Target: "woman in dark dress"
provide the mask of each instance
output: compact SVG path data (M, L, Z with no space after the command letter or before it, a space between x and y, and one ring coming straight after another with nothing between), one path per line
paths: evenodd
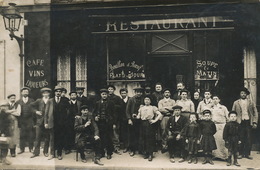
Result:
M216 127L214 123L211 119L211 111L209 110L204 110L203 113L203 119L200 123L200 127L202 136L201 143L201 147L205 155L205 159L202 164L211 163L209 164L214 165L213 161L212 160L212 151L216 149L218 149L217 148L215 140L214 135L216 132Z
M201 132L198 122L197 124L198 117L197 113L190 113L189 119L190 121L185 127L183 130L182 136L184 137L186 145L185 149L188 151L189 155L188 159L188 163L192 163L193 158L194 160L194 164L197 164L198 161L197 156L198 149L198 145L200 141Z

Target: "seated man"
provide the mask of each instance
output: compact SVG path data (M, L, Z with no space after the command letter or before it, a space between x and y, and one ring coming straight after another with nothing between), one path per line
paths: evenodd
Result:
M90 142L93 147L95 154L94 163L99 165L103 165L100 161L101 153L100 155L101 147L101 143L99 135L99 131L97 126L93 118L92 113L88 111L88 106L84 105L80 108L82 116L76 116L75 124L74 128L76 133L75 141L77 149L80 154L82 161L82 162L86 163L86 158L84 153L84 149L87 143Z

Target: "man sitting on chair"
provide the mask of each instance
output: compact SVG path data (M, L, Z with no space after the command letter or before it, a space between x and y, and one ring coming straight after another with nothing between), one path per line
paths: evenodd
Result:
M91 112L89 112L88 107L89 106L84 105L80 108L82 116L76 116L75 124L74 128L76 133L75 141L77 149L80 154L82 161L82 162L86 163L86 158L84 153L84 149L88 142L89 143L92 145L92 146L95 152L94 164L103 165L100 161L101 153L100 155L101 147L101 143L99 135L99 131L97 126L94 120Z

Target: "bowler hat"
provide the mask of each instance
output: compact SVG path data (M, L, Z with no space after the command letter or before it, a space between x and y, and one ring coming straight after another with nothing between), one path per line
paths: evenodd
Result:
M107 88L111 88L110 87L114 89L115 91L116 89L117 88L113 85L108 85Z
M50 92L53 91L49 88L45 87L41 89L40 92L42 93L46 91Z
M28 87L24 87L20 89L22 90L20 91L26 90L30 91L32 90Z
M172 107L173 110L178 109L182 109L183 107L179 105L176 105Z
M244 91L248 96L250 93L248 89L244 87L244 88L241 89L240 92Z
M88 109L88 106L86 105L84 105L80 107L80 110Z
M54 91L61 90L61 92L64 88L60 86L55 86Z
M8 99L12 97L13 96L17 96L15 94L11 94L7 96Z
M102 89L100 89L100 93L106 92L106 93L110 92L106 89L104 88Z

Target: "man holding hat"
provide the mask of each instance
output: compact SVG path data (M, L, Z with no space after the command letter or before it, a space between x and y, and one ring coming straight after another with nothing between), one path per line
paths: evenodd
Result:
M89 112L88 107L89 106L84 105L80 107L81 116L80 117L76 117L75 124L75 128L76 136L75 141L78 152L79 152L83 163L86 163L86 158L84 153L84 149L88 141L89 142L93 145L93 147L95 154L94 163L99 165L103 165L100 161L101 153L100 155L101 149L101 143L99 135L99 130L95 121L93 117L91 112Z
M77 96L77 100L81 102L83 106L84 105L89 105L89 104L88 100L86 96L84 96L84 93L83 95L85 87L76 87Z
M75 116L80 116L81 114L80 108L82 104L81 103L81 102L77 100L77 93L76 91L72 91L69 93L70 97L68 109L68 114L66 119L67 121L66 126L66 130L65 139L66 137L65 144L65 154L69 154L73 148L74 147L75 139L74 141L75 137L74 125L75 123Z
M179 161L179 163L184 162L185 153L184 142L181 136L181 132L185 126L187 122L187 121L186 117L182 116L181 113L182 106L176 105L172 108L173 110L173 114L169 119L167 123L166 130L167 135L168 135L167 139L169 155L170 155L170 162L174 163L175 162L174 157L179 153L181 158Z
M33 155L30 157L33 158L39 156L40 152L40 148L41 140L44 136L44 146L43 153L45 157L48 157L49 141L49 137L47 131L44 126L44 118L46 106L50 98L51 89L46 87L45 87L40 90L40 91L42 95L42 98L40 98L30 104L31 106L34 118L35 135L34 150Z
M109 100L108 99L108 90L106 89L101 89L100 92L101 98L98 102L97 100L94 110L94 116L95 120L97 123L99 130L102 145L102 149L101 153L103 157L105 155L104 150L105 148L107 152L107 159L111 159L112 154L114 149L113 146L112 138L113 134L113 125L115 125L115 117L114 113L115 113L114 103Z
M233 105L232 110L236 112L237 112L237 122L240 124L241 128L240 135L242 140L241 141L241 146L239 150L239 154L240 154L238 158L240 158L244 157L248 159L253 159L250 155L252 144L252 128L255 129L257 128L258 118L258 114L257 109L254 102L248 98L247 97L250 93L247 88L244 88L240 90L240 99L236 100Z
M140 124L140 120L138 118L137 120L138 111L143 102L142 93L143 95L143 88L139 87L135 87L137 88L134 88L135 94L136 95L131 98L130 97L128 104L127 102L126 111L126 116L128 120L129 134L129 149L131 150L130 155L130 156L134 156L139 149L138 147L139 145Z
M167 143L166 136L167 138L166 130L166 126L169 119L172 114L173 109L171 108L175 105L175 101L174 100L170 98L171 94L170 90L171 89L167 88L163 90L163 94L164 98L159 101L158 106L159 111L161 112L163 116L161 122L161 126L162 144L162 151L163 153L166 152L167 148L166 149Z
M49 130L50 141L51 145L52 154L50 158L51 159L55 157L55 151L57 151L58 160L62 160L62 150L64 146L65 134L66 133L64 130L66 126L66 121L68 108L69 104L67 100L63 97L61 97L61 93L63 88L59 86L56 86L54 90L55 96L48 101L46 107L44 122L45 124L45 128Z
M32 152L33 150L33 144L34 140L33 130L33 114L32 109L30 104L35 101L33 99L29 97L30 90L31 89L27 87L23 87L21 90L21 99L17 101L20 104L21 108L21 114L18 120L18 125L20 129L20 152L17 153L20 154L24 153L25 148L26 146L27 141L29 145L29 151Z

